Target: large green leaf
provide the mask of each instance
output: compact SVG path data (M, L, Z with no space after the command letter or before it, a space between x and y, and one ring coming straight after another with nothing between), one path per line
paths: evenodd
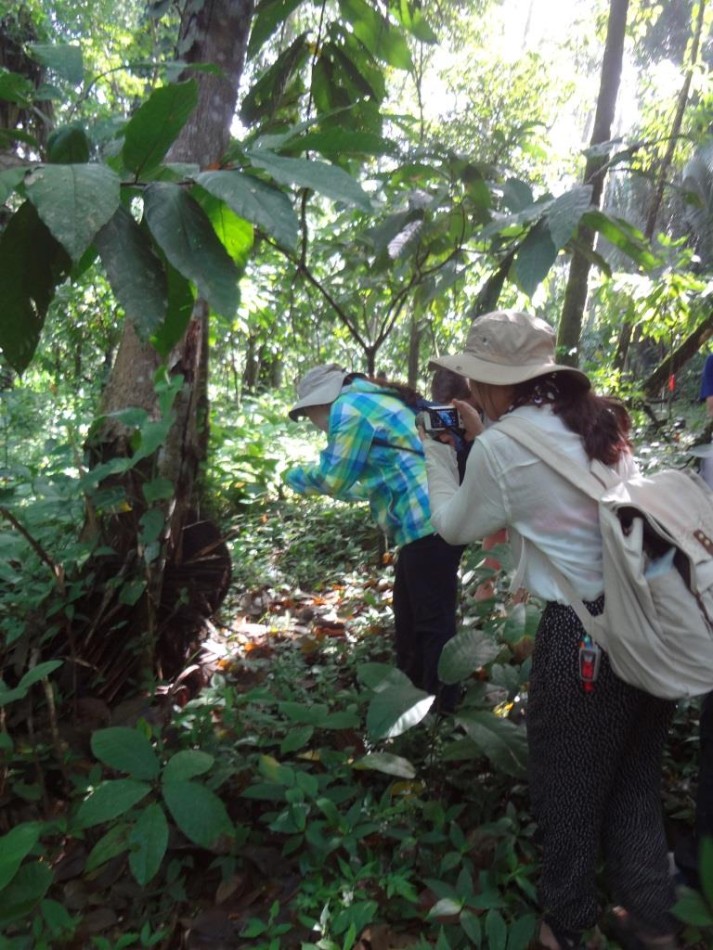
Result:
M126 315L133 323L142 339L148 339L162 323L166 315L168 291L166 275L161 261L155 252L148 237L129 212L120 205L111 219L96 235L95 242L113 290Z
M369 60L364 58L364 51L360 44L357 46L358 54L354 56L354 43L345 46L334 43L324 45L322 56L329 52L333 61L333 80L348 96L347 103L357 102L364 98L381 101L385 92L383 81L383 72L379 69L368 69Z
M129 864L134 878L140 885L145 886L154 878L159 869L167 848L169 835L168 825L164 811L158 803L150 803L142 813L129 836Z
M371 200L358 183L342 169L324 162L280 156L265 150L249 150L248 156L252 164L267 171L273 179L283 184L309 188L334 200L341 201L358 206L367 211L371 210Z
M475 671L485 666L494 660L500 652L501 648L495 641L480 629L467 629L457 634L444 645L439 662L438 669L439 678L443 683L450 684L458 683Z
M120 182L118 176L107 166L95 164L73 164L69 165L46 165L37 167L25 177L25 187L28 196L35 206L41 218L57 240L63 245L75 261L79 260L98 232L111 218L119 205L120 195Z
M386 688L376 692L369 704L366 722L368 732L371 738L376 739L389 738L400 735L419 723L428 713L436 697L415 687L408 681L407 683Z
M117 855L128 849L129 845L129 835L133 826L128 823L113 824L104 836L100 837L88 856L85 871L90 872L110 860Z
M0 322L0 346L6 359L18 373L22 373L32 359L39 340L47 310L56 286L69 272L72 263L65 251L40 220L34 207L30 202L25 202L13 216L0 236L0 299L2 303L2 318Z
M168 300L166 318L151 337L151 343L160 354L167 355L175 345L183 336L191 318L195 302L194 294L190 282L167 261L163 261L168 283Z
M249 126L256 124L261 120L272 116L283 106L294 101L295 95L294 85L302 67L310 54L307 33L302 33L278 57L274 64L263 73L243 98L240 109L240 117L244 125Z
M362 663L357 666L357 675L360 683L372 690L377 691L396 685L407 685L411 682L407 675L390 664L380 663Z
M261 0L256 5L252 21L247 53L248 60L260 51L267 39L274 33L277 28L282 26L289 15L300 4L301 0Z
M478 233L478 237L483 240L490 238L494 235L517 236L521 234L525 228L541 221L552 204L552 199L543 199L512 214L506 215L499 213L494 213L491 221Z
M586 185L578 185L554 200L549 209L546 216L547 223L553 243L558 250L565 246L578 228L582 215L591 205L592 186Z
M207 171L196 176L196 182L210 194L226 203L235 213L256 225L273 237L283 246L290 249L296 246L298 234L298 219L286 194L252 176L238 171Z
M674 915L684 922L695 926L708 928L713 927L713 913L704 896L698 891L683 887L678 891L676 903L672 909Z
M128 811L150 793L151 785L131 779L118 779L107 781L98 786L80 806L77 813L77 821L80 827L87 828L116 818Z
M112 727L96 731L92 734L91 743L92 752L99 760L113 769L128 773L132 778L150 781L158 776L160 769L159 760L151 744L145 735L138 730L126 727Z
M26 46L30 54L35 60L69 81L72 85L79 85L83 80L83 62L82 51L80 45L31 43Z
M660 263L641 232L623 219L613 217L599 210L595 209L586 212L582 217L583 224L597 231L608 241L627 255L646 270L654 269Z
M526 773L527 747L525 728L516 725L511 721L487 711L466 711L456 715L456 722L465 729L468 736L483 754L499 769L509 775L522 778Z
M0 902L0 930L13 921L28 919L28 917L47 892L54 879L53 871L46 860L38 860L24 863L13 879L3 892Z
M399 27L391 23L379 13L377 7L362 0L340 0L340 9L346 20L351 23L355 34L373 56L398 69L412 69L413 65L408 45Z
M39 150L41 147L36 137L29 133L19 129L12 129L0 128L0 148L10 148L16 142L22 142L29 146L34 150Z
M502 187L502 204L512 212L516 214L528 210L534 203L534 196L530 184L520 179L508 178Z
M380 134L381 120L379 105L387 95L383 68L370 55L359 40L343 26L333 26L334 39L323 43L313 67L311 91L319 114L324 119L324 127L338 125L374 134Z
M162 774L162 781L165 782L191 779L210 770L214 763L214 757L208 753L198 750L183 750L174 754L167 763Z
M532 603L525 604L517 603L509 610L508 615L503 631L502 637L509 645L515 645L525 638L534 638L541 615L541 610Z
M211 790L196 782L179 780L163 783L163 794L166 805L181 831L194 843L205 848L214 849L222 847L225 843L224 839L234 837L234 829L223 803Z
M24 107L28 107L32 101L35 92L34 87L30 80L19 74L8 70L4 68L0 68L0 100L9 101Z
M235 213L225 202L211 195L204 195L200 205L208 217L218 238L230 257L238 268L242 271L246 265L254 242L254 230L252 224L244 218Z
M48 161L54 164L64 164L85 163L89 162L91 149L89 140L82 126L74 124L54 130L48 138L47 145Z
M278 705L278 712L289 720L295 722L318 726L328 713L328 706L324 704L288 702L280 702Z
M217 237L205 213L196 201L175 184L156 182L147 187L144 198L146 220L154 238L173 266L186 277L196 284L199 294L206 299L216 312L226 317L232 317L237 308L239 271Z
M184 82L171 84L155 90L136 112L125 127L122 157L125 167L138 175L158 166L179 134L197 104L198 98L198 87L195 79Z
M514 264L514 272L520 287L528 296L532 296L535 291L550 270L558 255L558 249L553 242L548 228L544 221L539 221L530 231L518 250Z
M0 677L0 707L7 705L12 702L25 697L30 687L44 678L61 666L63 661L56 660L52 661L45 661L32 668L22 676L21 680L16 686L11 688L7 687L3 680Z
M23 180L28 168L20 166L11 168L0 172L0 204L3 204L9 196Z
M421 3L417 0L413 3L408 0L392 0L390 8L401 24L414 36L422 42L433 44L438 42L437 36L423 15Z
M507 946L508 950L527 950L532 944L532 942L538 928L538 918L533 914L526 914L511 922L508 928L508 939Z
M508 928L502 915L497 909L492 909L487 912L485 919L485 933L489 950L505 950L508 945Z
M38 841L40 832L40 824L36 822L24 822L11 829L6 835L0 837L0 891L4 888L15 876L22 862Z
M369 769L409 780L415 777L416 771L412 763L402 757L387 752L376 752L365 755L354 763L354 769Z

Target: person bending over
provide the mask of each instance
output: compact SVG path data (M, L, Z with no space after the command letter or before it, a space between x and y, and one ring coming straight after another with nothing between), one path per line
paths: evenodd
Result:
M460 693L458 686L440 684L436 671L443 646L455 633L458 586L458 564L464 547L447 544L435 531L431 522L423 449L415 426L415 411L422 399L407 387L350 373L332 362L312 368L297 383L298 400L288 414L294 421L304 416L327 435L327 444L316 464L294 468L286 474L287 485L300 494L322 493L343 501L368 500L373 519L398 548L393 595L396 664L416 686L436 695L439 710L453 711Z

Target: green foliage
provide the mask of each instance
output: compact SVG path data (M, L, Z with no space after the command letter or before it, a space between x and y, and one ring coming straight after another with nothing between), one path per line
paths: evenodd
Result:
M230 939L257 947L353 948L366 925L406 932L423 946L525 948L535 929L535 847L524 787L524 709L537 605L507 605L498 577L492 601L472 601L470 590L488 574L477 548L465 555L462 630L442 654L441 679L464 688L457 716L438 716L433 697L414 687L389 661L391 567L365 509L284 496L282 470L316 447L292 436L274 375L255 374L271 391L260 399L245 396L254 345L268 369L291 370L322 359L381 361L405 376L406 347L424 340L429 353L458 340L471 306L533 303L555 323L559 278L585 227L603 239L595 257L605 276L582 349L597 378L632 400L641 368L701 322L709 312L709 276L672 233L650 248L630 215L590 209L590 188L555 175L547 133L594 53L579 45L553 84L548 56L526 53L513 64L496 55L484 32L477 56L465 41L476 19L484 31L499 7L431 11L450 30L457 118L429 131L424 111L394 105L394 76L419 73L436 34L419 5L345 0L328 10L288 0L262 0L257 7L248 49L250 76L240 115L251 124L230 146L219 169L165 161L196 104L196 82L171 83L174 29L163 0L150 4L148 29L132 36L137 3L45 4L32 0L35 40L22 42L45 78L0 70L0 102L26 111L0 130L2 148L22 142L21 166L0 171L3 233L0 237L0 348L25 385L1 391L0 620L7 660L0 683L0 789L10 804L0 838L0 933L9 948L154 946L175 939L168 922L208 909L224 913ZM82 608L92 547L76 541L87 501L99 511L120 511L128 502L123 490L97 490L106 475L135 474L149 509L137 522L137 575L111 578L103 593L127 604L144 595L147 571L160 563L164 503L174 487L139 466L165 447L178 378L162 386L160 419L130 408L118 418L130 429L131 456L82 472L87 422L126 315L163 355L180 339L197 293L222 317L212 341L217 384L204 501L228 528L239 598L216 621L229 646L208 686L183 707L167 692L137 726L84 724L78 714L57 739L54 716L74 703L71 665L50 650ZM676 820L689 820L694 766L690 713L680 711L667 770L666 808ZM696 426L674 431L672 417L654 433L636 413L637 442L644 467L685 460ZM704 893L685 896L678 910L693 940L710 935L710 853L704 852ZM636 324L645 341L631 379L611 369L610 356L622 323ZM123 919L90 936L84 927L93 907L111 905L111 883L119 877ZM606 143L608 160L623 172L639 147ZM667 99L659 97L648 131L665 140ZM310 613L336 604L347 625L312 622ZM63 858L75 847L83 857L67 888ZM52 103L57 126L44 135L45 103ZM705 237L701 214L687 215Z
M128 773L129 778L109 779L95 786L76 812L76 826L80 831L121 818L120 831L114 826L95 846L89 858L91 867L97 867L125 849L129 850L130 869L138 883L144 886L158 873L168 846L169 834L167 812L190 841L207 849L224 849L235 833L222 800L205 784L206 778L197 783L194 778L206 775L214 765L214 757L199 751L185 750L176 753L162 762L145 735L135 729L116 727L95 732L92 737L92 750L98 759L113 770Z
M56 284L69 273L70 260L66 251L52 236L40 219L33 205L26 201L14 215L0 236L0 293L4 302L4 316L0 329L0 346L7 361L19 372L25 369L33 357Z
M111 725L91 732L91 758L73 749L64 766L70 778L65 820L20 822L0 842L0 934L21 946L59 945L60 939L80 939L89 905L62 914L62 880L53 873L59 851L80 843L87 857L72 879L110 907L113 901L101 880L131 882L137 887L124 921L92 937L94 946L149 946L166 938L165 919L194 914L197 900L213 905L213 894L230 894L238 881L263 896L231 910L231 935L254 946L354 946L365 926L416 937L428 945L526 948L536 928L536 853L524 785L522 716L538 606L519 604L505 610L499 577L491 601L475 601L470 594L485 576L479 549L468 550L463 565L462 630L444 652L440 673L449 682L463 681L466 693L456 716L436 716L431 698L389 665L390 572L355 541L369 534L364 509L300 502L300 509L283 501L274 506L250 504L235 514L234 554L242 552L263 584L262 631L229 652L208 685L190 703L173 709L170 724ZM339 590L339 614L350 619L345 628L319 634L319 623L293 630L285 614L270 614L270 599L296 612L302 603L294 586L312 556L303 546L311 531L320 542L323 560L311 566L327 601ZM39 756L48 772L57 767L52 748L28 749L3 735L7 787L32 802L22 778L29 754ZM39 677L60 672L45 666L18 685L37 690ZM278 902L267 882L285 887ZM687 925L702 932L703 917L697 916ZM250 412L256 435L262 423Z
M683 889L674 908L674 914L686 925L685 938L691 941L709 941L713 935L713 840L709 837L702 840L699 847L699 871L701 882L700 892L687 887Z

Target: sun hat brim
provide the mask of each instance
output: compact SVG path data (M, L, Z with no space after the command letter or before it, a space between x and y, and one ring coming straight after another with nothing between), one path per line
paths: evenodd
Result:
M577 368L552 362L543 362L515 366L481 359L470 353L460 353L434 358L429 361L429 367L443 367L473 381L496 385L513 385L553 373L566 373L576 378L584 388L589 388L591 384L587 375Z
M305 414L306 409L320 405L330 405L339 395L342 389L347 375L345 371L334 370L327 375L320 384L316 386L290 409L288 414L291 419L295 421Z

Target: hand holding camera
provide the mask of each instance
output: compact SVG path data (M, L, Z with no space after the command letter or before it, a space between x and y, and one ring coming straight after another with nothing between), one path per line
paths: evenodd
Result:
M460 414L454 406L448 405L433 405L422 410L416 417L416 425L421 427L432 439L446 433L455 433L462 435L464 428Z

